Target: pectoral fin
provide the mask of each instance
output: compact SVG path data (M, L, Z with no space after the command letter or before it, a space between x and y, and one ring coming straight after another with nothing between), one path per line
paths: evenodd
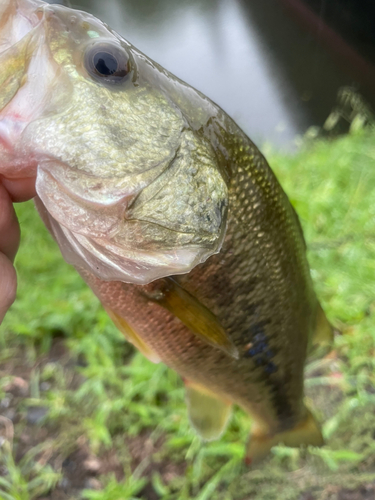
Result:
M183 288L174 280L170 278L163 279L164 286L160 289L159 293L154 294L150 298L171 312L178 318L195 334L202 340L208 344L221 350L232 357L238 359L238 351L235 346L214 314L193 296Z
M231 402L224 400L204 387L198 384L189 381L185 381L187 403L189 418L193 427L202 438L208 441L218 439L224 431L230 418L232 405Z
M155 363L159 363L160 359L158 355L144 342L131 326L127 323L125 319L109 308L105 306L105 309L117 328L122 332L126 339L136 347L146 358Z

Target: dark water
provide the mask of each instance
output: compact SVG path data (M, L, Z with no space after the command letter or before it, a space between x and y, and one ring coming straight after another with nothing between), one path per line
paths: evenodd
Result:
M339 57L323 42L325 33L323 20L309 29L286 7L287 1L279 0L72 0L73 6L92 13L107 23L147 55L181 78L207 95L229 113L256 143L261 144L266 141L276 145L291 148L297 135L303 134L310 125L322 125L335 104L338 88L347 85L355 85L371 100L371 95L368 86L360 85L352 62Z

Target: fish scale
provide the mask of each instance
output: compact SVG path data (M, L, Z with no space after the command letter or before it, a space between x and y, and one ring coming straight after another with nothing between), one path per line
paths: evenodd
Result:
M100 300L117 327L152 362L164 362L182 376L186 386L189 417L197 432L206 440L219 437L229 421L231 404L239 404L254 419L247 452L248 462L263 458L273 445L282 442L291 446L323 444L320 428L304 404L303 373L306 355L320 344L329 346L333 333L313 290L302 231L297 215L263 156L236 124L217 105L155 63L110 28L89 14L35 0L0 0L0 24L8 35L0 39L0 62L3 73L14 77L0 78L0 172L12 178L36 177L36 204L43 221L56 240L65 259L75 267Z

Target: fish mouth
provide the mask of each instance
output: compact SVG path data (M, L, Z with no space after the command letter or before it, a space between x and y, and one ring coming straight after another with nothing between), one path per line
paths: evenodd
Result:
M0 156L1 174L8 178L35 177L39 159L32 149L23 146L23 135L29 124L40 117L48 106L58 84L59 69L54 61L47 43L45 43L45 8L47 3L37 0L9 0L0 4Z
M5 109L21 87L33 50L30 44L33 30L42 22L36 11L44 2L29 0L6 0L0 4L0 62L1 66L0 85L0 151L10 152L16 138L20 135L28 123L20 112L20 106L16 109Z

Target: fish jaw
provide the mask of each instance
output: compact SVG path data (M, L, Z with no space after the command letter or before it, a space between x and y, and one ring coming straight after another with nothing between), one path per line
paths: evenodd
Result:
M2 70L0 77L0 174L10 179L36 177L38 164L45 159L46 155L39 153L25 143L23 139L24 133L30 123L37 120L44 114L56 110L62 97L70 90L66 80L56 64L46 43L45 25L44 2L36 0L12 0L1 4L0 11L0 63Z

